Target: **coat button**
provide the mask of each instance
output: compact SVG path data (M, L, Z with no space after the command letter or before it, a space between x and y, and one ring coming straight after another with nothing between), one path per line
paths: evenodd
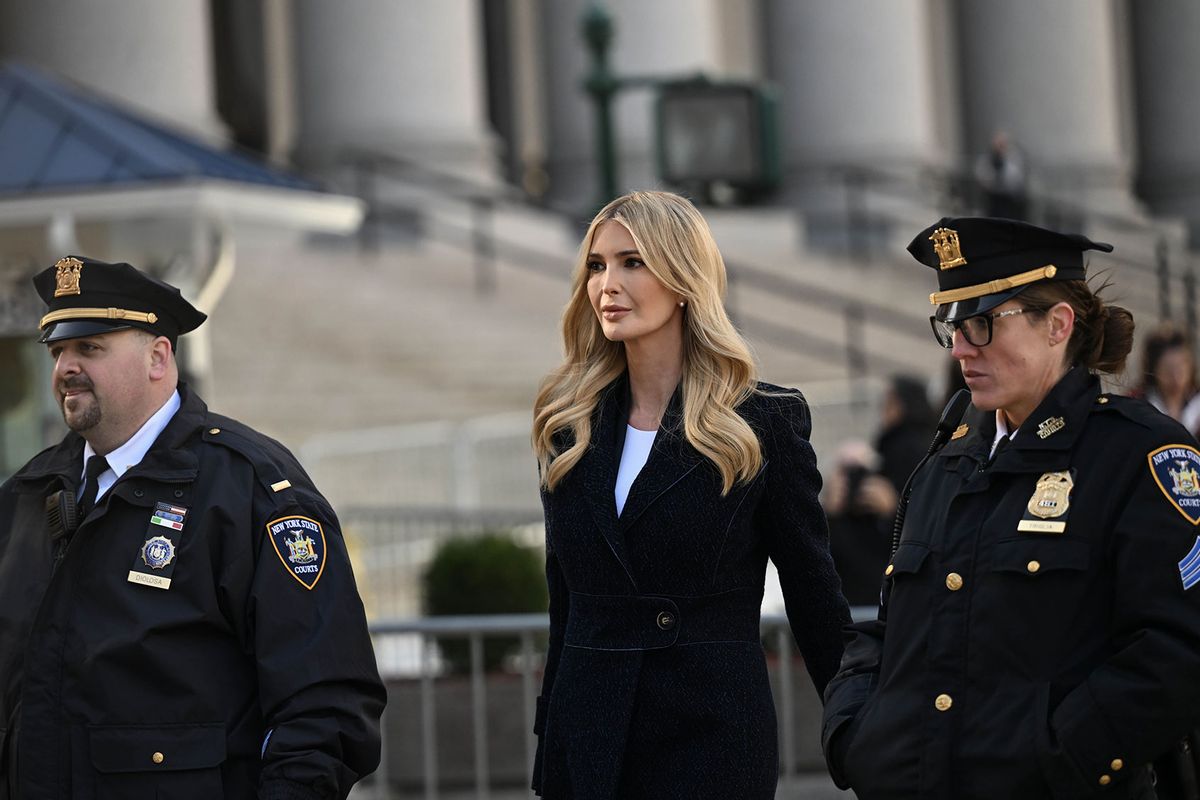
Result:
M1027 565L1027 571L1032 574L1038 572L1040 568L1040 563L1036 560L1030 560Z
M885 576L891 576L894 571L894 564L889 564L885 570Z
M1099 784L1102 786L1106 786L1110 784L1112 779L1108 774L1102 774L1099 779Z
M666 631L670 630L675 626L676 622L675 615L667 611L663 611L658 614L657 619L657 624L660 629Z
M151 757L152 762L155 764L162 764L165 759L164 754L160 752L154 752Z
M135 489L133 492L134 496L138 498L142 498L145 494L144 490L140 489Z
M183 490L179 489L175 489L173 495L174 493L174 497L178 498L182 498L184 494Z
M216 435L220 433L220 429L215 427L208 430L209 434L214 435Z
M938 711L944 712L950 709L953 703L951 696L947 694L939 694L935 700L935 706Z
M952 572L946 576L945 584L950 591L957 591L963 587L963 579L958 573Z
M1110 766L1113 771L1119 771L1123 768L1124 764L1122 759L1117 758L1112 760Z

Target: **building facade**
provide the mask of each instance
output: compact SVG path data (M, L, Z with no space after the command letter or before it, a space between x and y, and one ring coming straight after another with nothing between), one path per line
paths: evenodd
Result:
M614 30L609 65L618 76L651 79L697 75L771 82L778 96L784 182L771 201L817 216L842 207L847 176L884 175L901 187L897 201L935 210L925 179L964 176L998 131L1005 131L1025 157L1029 184L1043 194L1122 216L1172 215L1200 228L1200 153L1192 117L1200 114L1194 42L1200 39L1200 10L1189 0L1064 0L1048 5L1037 0L899 0L895 2L800 0L608 0ZM593 0L268 0L249 4L228 0L42 0L0 5L0 59L42 68L208 143L240 145L272 163L298 169L353 194L360 164L384 162L423 175L451 174L482 186L511 185L534 201L585 215L598 199L594 106L581 86L592 65L581 23ZM31 388L46 377L14 320L29 320L26 278L72 238L50 218L42 224L5 227L0 263L0 359L0 411L10 422L1 452L27 452L42 432L31 433ZM619 189L659 185L654 162L653 90L644 83L621 90L615 104Z

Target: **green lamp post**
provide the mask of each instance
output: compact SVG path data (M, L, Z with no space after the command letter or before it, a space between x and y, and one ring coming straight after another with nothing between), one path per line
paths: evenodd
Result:
M619 88L619 81L610 71L608 63L609 50L614 34L614 27L611 15L600 3L592 3L584 14L582 27L584 38L592 57L592 69L584 82L584 88L592 96L596 110L596 145L601 197L597 207L602 206L617 195L617 170L615 136L613 128L613 100Z
M599 197L596 210L614 198L618 191L616 134L614 128L614 99L624 89L649 89L658 95L656 121L659 178L668 184L686 187L703 197L712 197L714 185L723 184L746 197L770 190L780 183L779 145L774 96L768 85L757 81L711 80L703 75L615 75L609 67L609 55L615 32L612 16L599 0L592 0L582 18L582 33L593 63L582 84L594 103Z

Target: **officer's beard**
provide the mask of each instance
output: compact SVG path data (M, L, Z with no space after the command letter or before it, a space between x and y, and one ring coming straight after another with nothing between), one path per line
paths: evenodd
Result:
M59 383L58 390L60 397L60 408L65 424L72 430L79 433L92 429L100 423L102 415L98 399L95 394L93 385L89 378L81 375L73 378L65 379ZM84 390L87 394L77 394L70 398L66 397L65 393L71 390Z

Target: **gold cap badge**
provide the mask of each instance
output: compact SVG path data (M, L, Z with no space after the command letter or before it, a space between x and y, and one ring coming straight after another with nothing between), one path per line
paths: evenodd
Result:
M937 228L929 238L934 244L934 249L939 259L939 269L944 270L968 264L961 252L959 237L957 231L947 228Z
M83 264L80 260L73 257L63 257L56 262L56 288L53 297L60 297L68 295L81 295L80 284L80 276Z

